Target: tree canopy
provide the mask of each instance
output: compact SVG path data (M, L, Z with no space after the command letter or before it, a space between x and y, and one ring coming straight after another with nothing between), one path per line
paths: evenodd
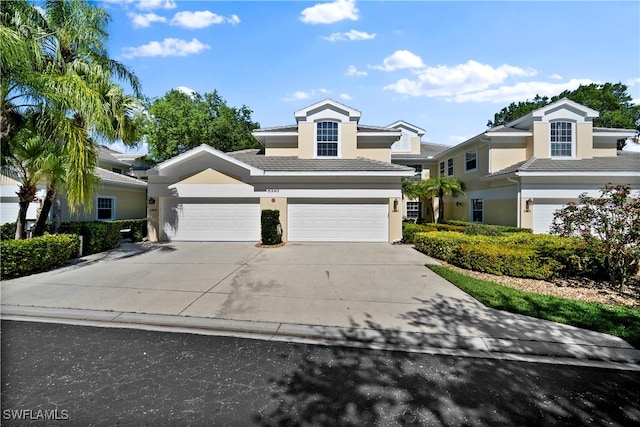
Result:
M640 106L632 103L632 98L627 92L627 86L621 83L610 83L598 84L594 83L587 85L582 85L572 91L567 90L550 98L537 95L534 99L516 103L512 103L495 114L493 120L488 120L487 127L493 127L506 124L550 103L566 98L600 112L600 116L594 120L594 126L602 127L632 129L640 130ZM624 147L624 141L620 141L619 148Z
M145 132L149 150L149 154L155 161L163 161L203 144L207 144L224 152L240 150L250 148L256 148L260 145L250 133L259 127L259 123L252 121L251 116L252 110L243 104L240 108L228 106L225 100L215 91L202 95L196 92L189 94L173 89L160 98L157 98L147 104L147 109L149 116Z

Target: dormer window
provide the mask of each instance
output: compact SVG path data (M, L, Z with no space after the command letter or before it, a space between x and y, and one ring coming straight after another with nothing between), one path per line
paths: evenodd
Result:
M573 157L573 152L574 140L573 124L570 122L560 121L550 122L550 153L551 157Z
M317 157L337 157L338 153L339 131L338 122L327 121L316 122L316 153Z

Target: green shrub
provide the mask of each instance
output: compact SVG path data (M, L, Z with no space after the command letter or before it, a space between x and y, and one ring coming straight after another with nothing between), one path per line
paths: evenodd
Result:
M261 233L262 243L266 245L274 245L282 243L281 237L279 215L279 210L262 210L261 219Z
M450 232L435 232L433 233L417 233L414 237L416 249L426 254L463 268L494 274L528 278L547 279L559 276L568 276L585 275L595 278L603 277L606 271L603 251L586 244L579 238L565 238L548 235L535 235L528 233L511 233L500 236L473 235Z
M82 222L62 223L58 232L76 234L83 237L83 254L87 255L101 252L119 247L122 237L120 232L121 228L121 224L117 221L97 221L93 222Z
M455 259L451 263L462 268L498 275L505 275L515 277L530 278L547 280L557 276L563 267L557 260L540 258L535 249L527 246L509 246L496 243L484 243L482 244L459 244L455 254Z
M1 240L10 240L15 239L16 227L17 226L16 222L9 222L11 223L6 223L1 226L0 231L0 236Z
M78 253L79 245L79 239L77 235L71 234L65 234L51 235L47 234L43 236L25 240L4 240L1 242L2 262L0 268L0 275L2 279L14 278L52 269L63 265L72 257Z
M409 222L402 223L402 241L405 243L414 243L415 234L422 231L422 227L420 225Z
M466 234L484 235L495 236L510 233L532 233L532 229L522 228L511 226L497 225L477 223L455 220L446 220L442 222L444 224L463 227Z
M132 219L111 221L119 225L120 230L127 229L131 230L128 234L132 242L139 242L143 240L147 235L148 230L147 225L147 218L141 219Z

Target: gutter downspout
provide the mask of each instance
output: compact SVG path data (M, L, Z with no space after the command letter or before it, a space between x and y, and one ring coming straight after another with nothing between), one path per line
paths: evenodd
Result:
M520 180L516 180L508 176L507 181L514 183L517 185L517 227L521 227L521 185Z

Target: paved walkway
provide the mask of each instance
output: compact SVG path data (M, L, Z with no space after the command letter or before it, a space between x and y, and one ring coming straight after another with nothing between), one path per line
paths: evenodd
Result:
M175 243L155 245L123 243L122 248L82 258L71 265L57 270L2 282L2 319L33 320L241 336L264 339L338 344L464 355L559 362L570 358L574 363L600 361L624 363L636 368L640 367L640 351L620 339L604 334L487 308L426 268L424 264L434 261L408 246L381 244L290 243L281 248L266 249L245 243Z

